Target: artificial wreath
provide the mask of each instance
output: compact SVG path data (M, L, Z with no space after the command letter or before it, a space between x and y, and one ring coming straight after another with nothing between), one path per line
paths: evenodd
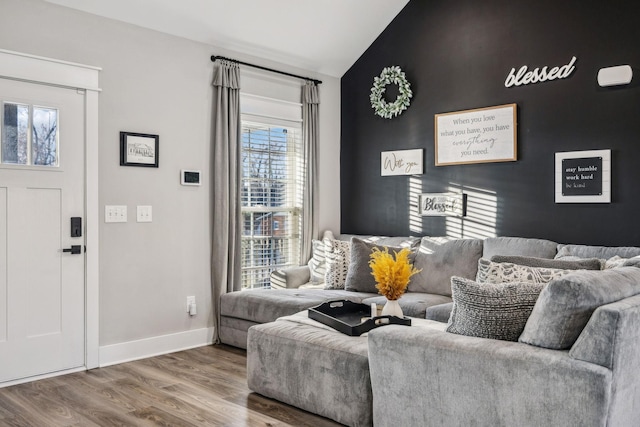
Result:
M409 107L412 94L409 82L407 80L404 73L399 66L392 66L390 67L385 67L379 77L374 77L374 83L371 89L370 99L372 107L377 115L389 119L397 116ZM388 103L383 96L386 90L386 86L390 84L396 84L399 88L399 94L397 98L394 102Z

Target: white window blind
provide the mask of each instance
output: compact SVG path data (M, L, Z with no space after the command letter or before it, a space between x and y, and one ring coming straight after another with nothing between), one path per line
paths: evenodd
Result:
M270 282L270 273L275 269L298 265L300 261L300 246L302 195L302 184L304 180L304 168L302 156L301 122L242 114L242 187L241 192L243 223L242 248L242 288L268 287Z

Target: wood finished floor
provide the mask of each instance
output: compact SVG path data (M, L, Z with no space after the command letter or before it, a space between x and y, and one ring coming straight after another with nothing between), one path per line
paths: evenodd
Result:
M36 427L81 426L292 426L334 427L340 424L250 392L246 384L246 351L227 346L220 345L202 347L191 350L33 382L0 389L0 426L32 426Z

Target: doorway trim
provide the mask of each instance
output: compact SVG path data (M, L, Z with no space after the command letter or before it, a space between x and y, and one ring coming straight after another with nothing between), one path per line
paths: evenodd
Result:
M85 278L85 369L92 369L99 366L99 248L98 153L98 95L101 90L98 85L99 73L102 68L0 49L0 78L74 89L85 96L85 208L86 227Z

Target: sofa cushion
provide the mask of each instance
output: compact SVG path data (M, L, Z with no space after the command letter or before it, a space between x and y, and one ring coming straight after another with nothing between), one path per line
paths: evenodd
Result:
M239 291L228 293L221 296L221 316L233 317L259 323L271 322L280 317L290 315L328 301L337 300L348 300L359 303L364 299L376 295L364 293L359 294L342 290L319 290L307 289L303 290L293 289L250 289L252 290Z
M478 270L476 280L479 283L499 283L516 282L539 283L547 283L556 278L569 273L574 270L568 270L536 267L532 267L510 263L498 263L482 258L478 262Z
M564 244L559 244L557 249L557 254L555 258L560 259L568 257L573 258L591 258L608 259L617 256L624 258L631 258L640 255L640 247L613 247Z
M398 247L391 247L374 243L369 243L356 237L351 238L350 255L350 260L347 274L345 282L345 290L357 292L366 292L377 293L376 283L369 263L371 260L371 254L374 247L384 251L386 247L391 255L394 252L398 252L404 248Z
M429 307L449 303L451 302L451 298L447 296L433 294L415 293L405 293L402 297L397 300L405 316L420 318L426 318L426 311ZM386 303L386 298L383 296L367 297L361 302L368 305L375 303L382 306Z
M534 257L511 255L494 255L491 259L492 262L503 263L510 263L532 267L552 268L556 269L573 270L585 269L586 270L601 270L601 261L597 258L571 260L553 259Z
M556 255L558 243L549 240L529 238L511 237L495 237L484 239L483 257L489 259L495 255L515 255L536 257L543 258L552 258Z
M611 303L640 293L640 269L632 267L621 268L599 271L578 270L550 282L541 293L521 336L518 341L525 343L551 349L568 349L573 345L584 328L595 309L605 304Z
M453 306L453 302L448 302L450 303L446 303L428 307L425 312L425 318L429 320L433 320L444 323L448 323Z
M324 239L326 246L326 264L325 285L325 289L344 289L347 274L350 260L350 242L348 241Z
M452 277L453 307L446 331L462 335L511 341L517 341L523 330L544 284L540 283L503 283L493 284L489 283L481 284L464 278Z
M456 239L445 237L423 237L419 248L415 256L414 267L422 270L411 278L408 288L408 292L417 292L451 296L451 276L457 276L472 279L476 277L478 261L482 254L483 246L483 241L479 239Z

